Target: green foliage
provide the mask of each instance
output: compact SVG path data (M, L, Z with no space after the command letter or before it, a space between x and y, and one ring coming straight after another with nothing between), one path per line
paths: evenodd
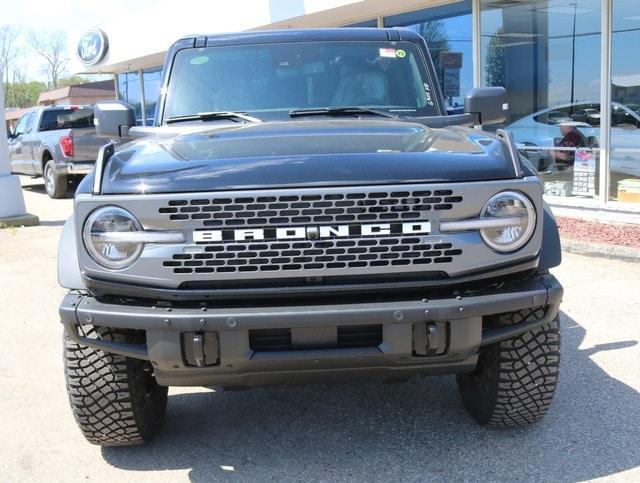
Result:
M58 87L62 87L81 84L88 82L88 79L86 77L78 75L72 75L72 76L65 78L59 79L58 82Z
M505 86L505 73L506 69L505 54L505 50L503 38L504 30L501 28L497 30L495 35L491 37L487 48L486 61L485 81L487 86Z
M47 89L45 83L36 81L32 81L28 82L17 82L6 84L4 86L6 108L22 108L35 106L37 104L38 96Z

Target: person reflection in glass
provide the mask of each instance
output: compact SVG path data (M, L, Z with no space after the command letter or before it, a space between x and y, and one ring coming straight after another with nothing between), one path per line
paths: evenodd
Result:
M554 155L555 161L560 167L563 166L567 167L573 165L575 160L575 149L587 146L586 145L586 138L577 128L580 124L573 122L566 122L559 125L562 137L556 146L563 148L575 148L571 149L554 151Z

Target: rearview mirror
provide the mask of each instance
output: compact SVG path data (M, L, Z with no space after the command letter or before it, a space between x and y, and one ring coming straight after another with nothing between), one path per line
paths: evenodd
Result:
M94 109L94 122L97 136L113 139L129 137L129 129L135 125L135 113L134 109L130 104L117 100L111 100L107 101L100 101L95 104Z
M509 107L507 95L507 91L502 87L484 87L472 89L466 96L464 100L465 113L472 114L477 117L477 124L491 124L504 123L509 118Z

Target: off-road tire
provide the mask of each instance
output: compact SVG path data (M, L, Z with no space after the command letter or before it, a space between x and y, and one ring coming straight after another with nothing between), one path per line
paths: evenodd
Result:
M45 190L50 198L55 199L63 198L66 194L68 189L68 180L66 175L62 174L56 174L56 170L55 161L49 160L45 165L43 172L43 177L45 186Z
M103 446L128 446L142 444L151 440L161 426L167 403L167 387L159 386L156 382L149 362L108 353L74 343L64 334L64 355L66 386L73 414L84 436L90 443ZM132 335L101 328L98 332L101 339L122 342L132 342ZM88 331L88 335L93 334L93 329Z
M510 339L481 348L478 365L474 372L458 375L457 382L464 405L479 424L491 427L515 427L524 426L541 420L547 412L553 397L557 382L560 356L560 342L559 321L557 317L547 324ZM488 326L504 326L532 320L544 316L544 307L493 316Z

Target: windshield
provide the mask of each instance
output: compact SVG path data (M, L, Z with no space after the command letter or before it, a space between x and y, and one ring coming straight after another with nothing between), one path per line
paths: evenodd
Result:
M167 91L164 119L206 112L229 111L253 114L263 119L288 118L291 110L347 106L364 106L402 115L432 116L439 114L435 101L435 94L419 47L412 42L370 41L337 41L333 42L300 42L188 49L178 52L175 58Z

